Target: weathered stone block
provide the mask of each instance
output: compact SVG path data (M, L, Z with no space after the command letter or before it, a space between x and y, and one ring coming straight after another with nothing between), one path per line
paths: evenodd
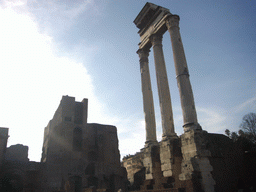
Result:
M210 151L206 149L206 144L207 134L209 134L205 131L197 130L191 130L186 132L181 136L181 140L182 148L181 147L183 158L181 168L181 172L182 172L179 176L180 181L181 180L191 180L195 183L199 183L201 186L202 190L211 192L215 190L214 189L215 182L212 176L211 172L213 169L210 163L209 158L211 155Z

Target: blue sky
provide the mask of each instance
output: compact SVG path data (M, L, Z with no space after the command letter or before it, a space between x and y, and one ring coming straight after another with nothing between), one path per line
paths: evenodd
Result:
M29 0L11 1L1 0L0 7L0 84L1 89L0 102L0 127L10 127L8 146L19 143L29 146L29 160L40 161L43 138L43 130L59 105L62 95L74 96L78 102L85 98L89 98L89 111L88 122L93 123L111 124L117 126L119 141L119 147L121 155L133 154L144 146L145 134L140 75L139 59L136 53L139 41L138 31L133 21L146 2L141 0L119 1L88 0L82 1ZM256 1L227 0L207 1L156 0L151 2L169 9L171 13L180 15L180 30L190 74L190 80L192 85L199 122L204 130L213 133L223 133L227 128L233 131L238 130L242 117L249 112L256 112L256 78L255 74L256 48ZM163 38L163 46L173 108L175 128L178 135L183 134L181 108L174 67L170 38L167 31ZM162 132L153 56L151 49L149 60L157 127L157 137L160 142Z

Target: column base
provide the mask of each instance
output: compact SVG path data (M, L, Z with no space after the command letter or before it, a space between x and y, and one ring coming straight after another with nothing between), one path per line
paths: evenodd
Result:
M173 133L169 135L162 135L162 141L173 139L177 139L178 137L176 133Z
M215 181L214 180L211 173L213 169L208 158L211 157L211 152L205 148L206 138L206 134L209 134L205 131L192 129L186 132L182 135L181 136L181 143L182 147L181 148L183 158L181 166L181 173L178 178L182 181L187 181L191 180L194 186L195 185L197 189L201 188L202 191L207 192L213 192L214 190Z
M148 140L150 141L146 141L144 147L145 148L149 147L150 146L154 146L159 145L158 141L152 141Z
M191 123L185 123L183 126L184 132L187 132L191 130L202 130L202 128L200 124L199 123L195 123L193 122Z

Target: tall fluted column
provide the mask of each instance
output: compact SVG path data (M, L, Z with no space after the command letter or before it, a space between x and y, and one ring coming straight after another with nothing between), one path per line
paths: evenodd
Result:
M181 39L179 28L179 16L177 15L172 15L166 20L166 24L171 38L173 53L175 67L176 73L176 77L178 85L180 96L183 116L184 126L183 124L184 130L185 132L194 129L200 128L200 127L197 121L197 116L195 107L193 94L192 89L189 78L189 74L186 60L183 45Z
M161 111L163 135L162 134L163 139L176 135L174 131L173 113L172 112L171 98L169 88L166 69L163 52L162 45L162 35L159 35L155 34L151 36L151 42L153 47L155 64L157 81L159 98Z
M145 119L146 129L146 144L156 143L156 131L155 114L154 110L153 97L151 85L150 75L149 71L148 60L149 50L147 49L139 49L137 52L139 56L140 60L141 83L142 85L143 103Z

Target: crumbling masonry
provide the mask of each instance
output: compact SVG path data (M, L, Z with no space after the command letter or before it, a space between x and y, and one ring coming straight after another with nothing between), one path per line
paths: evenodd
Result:
M120 160L120 154L118 148L117 130L115 126L91 123L87 123L87 113L88 100L84 98L82 102L76 102L74 97L63 96L59 106L55 113L53 118L46 127L44 133L44 142L41 162L42 162L44 166L42 184L43 188L42 191L53 191L80 192L85 191L91 187L105 191L116 191L120 189L125 190L126 174L125 169L121 167Z
M143 162L145 178L143 182L137 183L134 187L136 172L131 183L131 190L147 190L151 189L159 191L163 189L175 189L181 191L193 192L203 191L207 192L220 191L230 191L234 190L238 181L239 170L235 171L231 168L224 171L232 173L228 178L223 179L223 168L227 164L239 165L237 158L231 159L222 152L229 150L234 158L239 152L232 148L229 140L225 136L216 134L210 134L203 130L198 122L191 84L189 78L189 72L180 33L179 22L179 16L171 14L168 9L147 2L146 4L135 19L134 22L139 29L140 40L138 53L140 60L140 67L142 87L143 102L145 118L146 138L145 146L140 152L144 154L141 160ZM179 138L175 133L170 92L169 87L162 45L162 36L168 29L171 39L177 82L179 91L183 117L183 126L184 132ZM153 50L158 91L161 112L162 126L162 138L161 142L157 142L156 137L156 129L153 98L148 62L149 51L152 46ZM123 158L123 164L128 167L129 162L133 162L137 155ZM130 179L132 176L131 171L127 170ZM221 147L220 143L227 143ZM214 145L219 146L219 148L214 147Z

